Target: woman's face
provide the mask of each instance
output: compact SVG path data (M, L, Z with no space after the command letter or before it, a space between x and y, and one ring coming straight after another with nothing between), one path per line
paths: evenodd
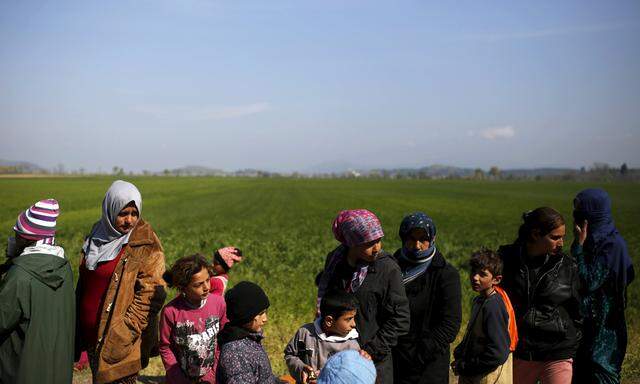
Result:
M555 255L559 253L562 250L565 233L565 224L557 227L553 230L545 235L546 236L541 236L534 232L532 238L533 236L533 246L535 247L536 253L542 255L546 254Z
M373 262L377 257L377 255L380 251L382 246L381 239L378 239L373 241L355 246L355 251L359 259L363 260L369 263Z
M405 238L403 244L404 248L409 250L418 251L423 251L429 249L430 243L427 232L422 228L415 228L410 230L409 234Z
M139 213L136 207L134 202L131 202L120 211L117 216L114 225L115 229L122 234L126 234L130 232L139 220Z
M202 300L206 299L210 291L210 276L209 272L206 268L202 268L201 271L193 275L190 282L182 291L186 299L191 303L195 305L200 305Z

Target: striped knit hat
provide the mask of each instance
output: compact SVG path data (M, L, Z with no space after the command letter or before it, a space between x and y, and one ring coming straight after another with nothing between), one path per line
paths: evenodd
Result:
M41 241L45 244L53 244L56 228L56 219L59 214L59 207L58 202L54 199L46 199L37 202L27 210L21 213L17 220L16 224L13 229L20 236L29 240Z

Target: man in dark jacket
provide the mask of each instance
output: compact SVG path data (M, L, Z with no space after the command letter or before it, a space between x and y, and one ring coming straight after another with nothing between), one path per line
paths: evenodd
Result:
M10 239L7 254L8 260L2 267L2 279L0 283L0 383L70 383L72 379L75 312L72 271L62 248L54 245L55 226L59 208L55 199L41 200L20 215L14 229L16 237Z
M404 246L393 255L402 273L402 279L410 307L410 330L408 334L400 337L397 346L393 349L394 379L395 384L434 383L449 383L450 344L455 340L461 324L461 289L459 273L435 247L436 227L431 218L422 212L417 212L404 217L400 227L400 236Z

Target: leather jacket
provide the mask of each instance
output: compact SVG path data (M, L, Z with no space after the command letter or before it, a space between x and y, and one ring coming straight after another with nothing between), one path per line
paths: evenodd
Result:
M549 255L545 263L540 266L535 278L529 278L532 272L527 264L525 247L517 242L510 245L502 246L498 251L503 261L503 279L501 285L509 296L515 310L519 336L519 341L514 354L516 358L537 361L568 359L573 357L581 338L581 328L582 318L579 307L579 277L575 260L562 252L556 255Z

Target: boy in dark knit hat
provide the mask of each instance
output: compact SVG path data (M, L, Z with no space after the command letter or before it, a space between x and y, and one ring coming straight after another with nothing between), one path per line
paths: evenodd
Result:
M244 281L237 284L225 294L228 323L218 335L220 350L219 364L217 374L219 384L281 383L279 379L273 375L268 355L261 344L263 327L268 321L266 311L270 304L267 295L259 286L251 282Z

